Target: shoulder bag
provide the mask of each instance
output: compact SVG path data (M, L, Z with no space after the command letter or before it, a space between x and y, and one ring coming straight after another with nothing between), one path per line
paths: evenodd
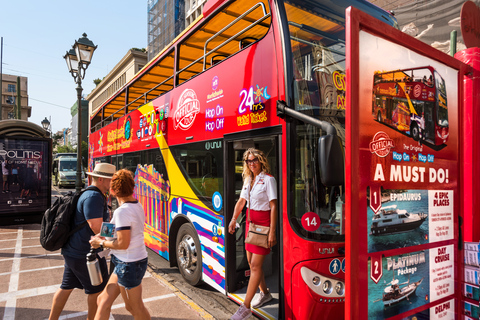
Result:
M269 226L265 226L254 224L250 219L250 209L251 203L249 199L249 207L247 213L247 219L249 223L249 227L246 239L245 238L245 243L255 245L266 248L270 248L268 244L268 236L270 228ZM249 197L250 199L250 191L249 193Z

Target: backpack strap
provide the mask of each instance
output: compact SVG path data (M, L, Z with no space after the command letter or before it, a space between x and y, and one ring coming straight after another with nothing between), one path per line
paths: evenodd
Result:
M96 191L100 193L104 199L104 204L106 204L106 200L104 195L100 189L98 187L94 186L89 186L89 187L81 191L78 196L74 204L75 209L75 211L80 197L85 191L89 190ZM84 221L72 230L69 232L68 237L69 237L73 234L81 229L86 225L88 224L88 221L86 220Z

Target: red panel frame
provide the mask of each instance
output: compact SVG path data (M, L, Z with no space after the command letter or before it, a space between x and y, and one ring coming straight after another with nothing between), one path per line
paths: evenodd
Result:
M452 244L459 239L457 215L455 213L462 213L462 207L458 193L461 193L461 178L463 173L461 167L463 150L462 110L463 93L462 80L467 67L459 61L409 36L354 8L350 7L346 12L347 65L346 72L348 90L346 96L347 105L346 134L346 221L346 300L345 309L346 319L367 319L369 305L368 296L368 280L370 272L368 265L368 245L365 232L368 228L366 219L362 218L366 213L366 190L360 187L363 182L360 169L360 133L362 129L358 120L360 116L358 102L360 97L359 86L360 69L359 52L361 30L378 37L400 45L416 53L426 56L458 71L458 140L457 153L458 157L457 170L459 174L457 185L453 187L457 194L454 197L454 201L460 209L454 210L454 239L446 244ZM459 280L460 262L464 262L460 254L456 254L456 275L455 279ZM389 251L392 254L402 254L408 250L397 249ZM452 298L442 299L427 305L429 307ZM414 314L415 310L401 314L403 316ZM456 298L460 297L457 285ZM425 249L435 247L426 244ZM397 316L390 319L401 318L401 316Z

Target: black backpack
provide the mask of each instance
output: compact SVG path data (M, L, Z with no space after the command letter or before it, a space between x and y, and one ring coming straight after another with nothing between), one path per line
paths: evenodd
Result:
M86 190L94 190L103 194L96 186L90 186L90 187L80 192L74 193L70 192L66 195L57 198L51 207L47 209L42 219L41 225L40 242L43 248L49 251L55 251L63 247L67 242L70 236L88 224L86 220L73 229L77 204L80 197Z

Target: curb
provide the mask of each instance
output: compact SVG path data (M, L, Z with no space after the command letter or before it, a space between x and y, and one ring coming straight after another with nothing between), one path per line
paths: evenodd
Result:
M194 302L187 296L183 294L180 290L165 279L160 275L154 272L152 268L148 265L148 270L152 277L153 277L158 280L164 285L170 289L173 293L194 310L199 313L199 315L203 318L201 319L215 320L215 318L202 308Z

